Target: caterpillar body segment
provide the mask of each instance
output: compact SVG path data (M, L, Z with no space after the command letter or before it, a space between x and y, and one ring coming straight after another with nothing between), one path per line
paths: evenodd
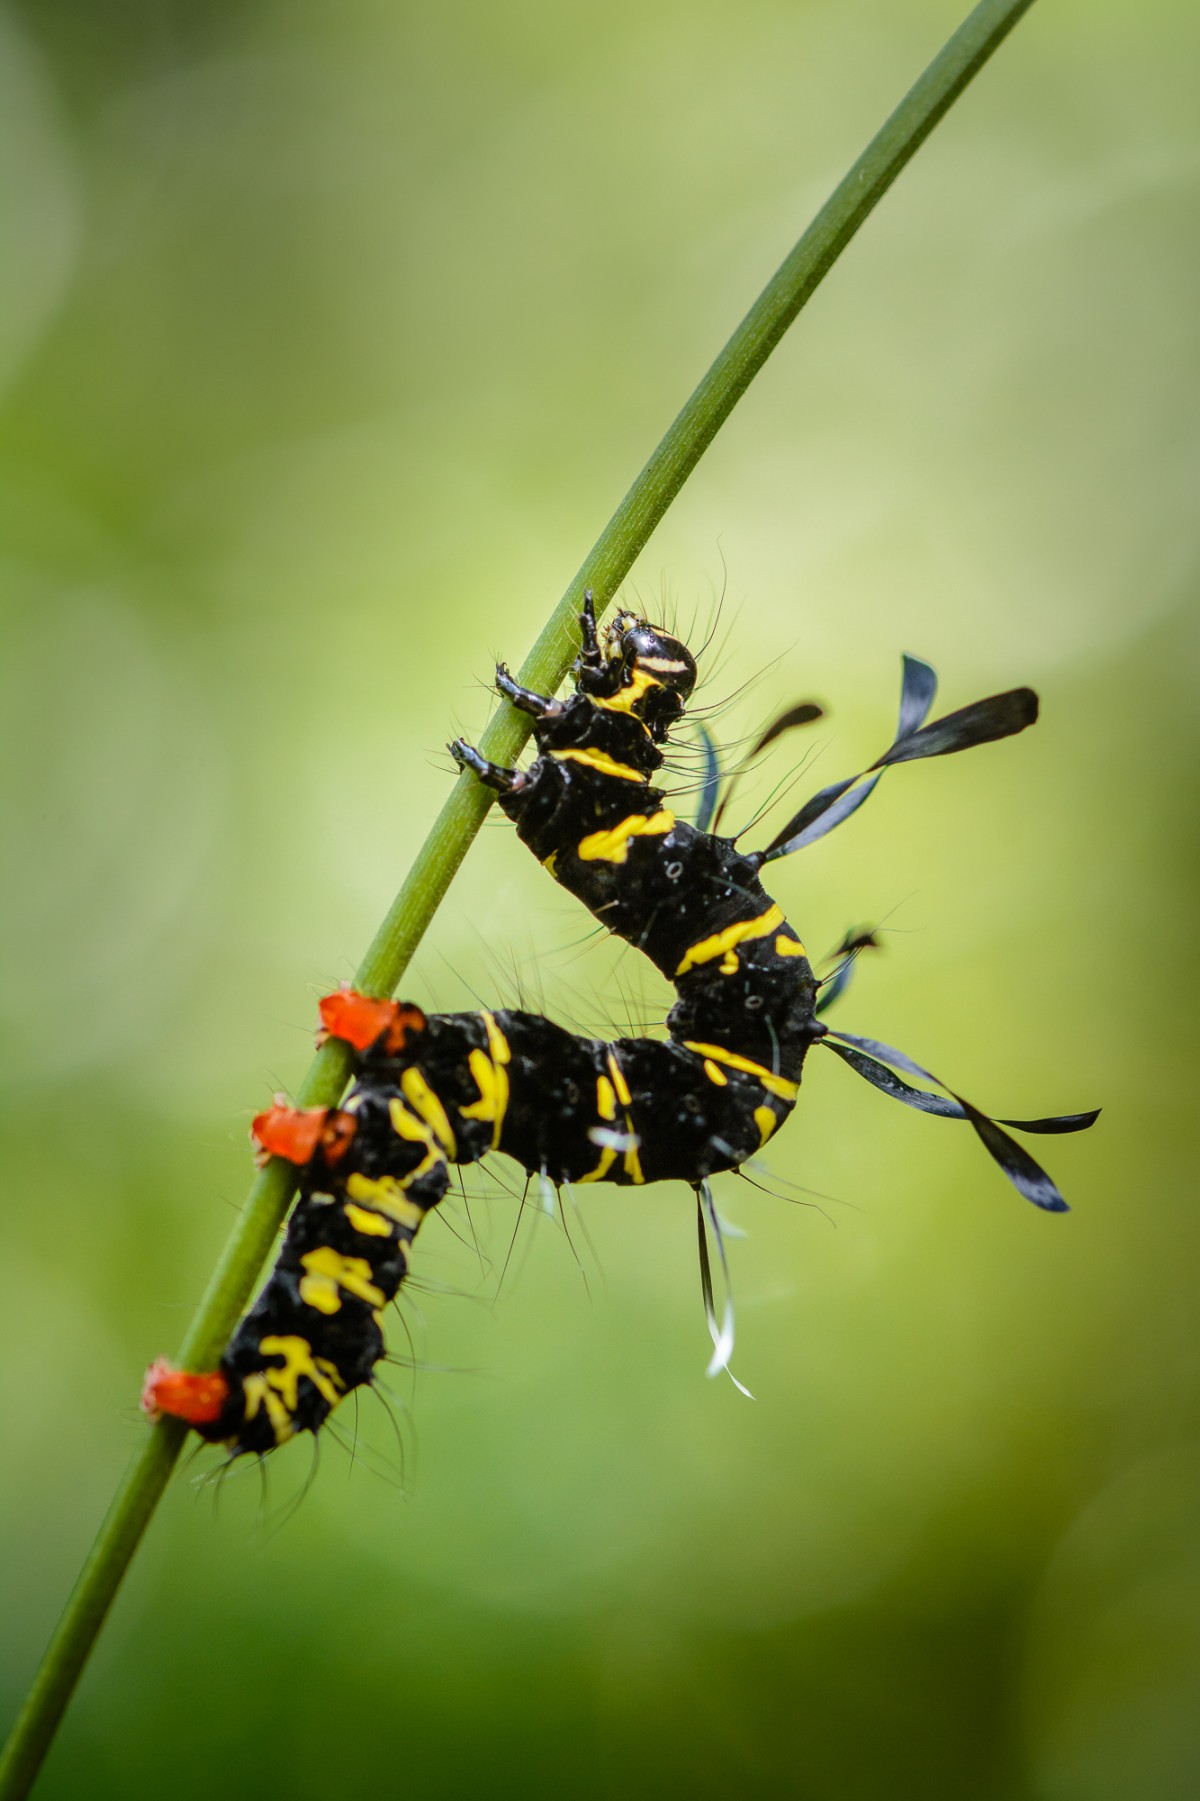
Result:
M672 1043L701 1056L704 1067L741 1068L773 1094L795 1091L810 1046L824 1043L874 1086L920 1110L970 1122L989 1153L1024 1196L1049 1212L1067 1207L1053 1182L993 1120L948 1088L949 1104L898 1081L886 1058L848 1058L821 1016L848 984L848 967L837 973L823 998L802 941L760 881L764 865L816 842L860 809L890 766L947 755L1018 734L1037 721L1039 698L1028 687L1005 691L928 721L938 691L936 672L923 660L905 655L897 727L890 747L865 770L819 791L761 850L742 852L736 840L679 819L651 780L663 763L662 745L694 689L697 665L684 644L661 629L626 612L598 631L589 593L581 615L583 649L575 669L575 693L564 700L541 698L517 687L501 667L496 685L534 716L535 759L527 770L496 768L460 739L449 746L456 759L497 792L500 806L544 867L608 929L646 954L677 989L667 1023ZM754 754L788 731L823 716L810 701L789 709L759 736ZM1095 1121L1095 1112L1020 1123L1033 1132L1083 1130ZM890 1061L937 1087L945 1085L895 1052ZM707 794L701 811L719 824L722 810Z
M536 756L527 770L499 768L461 739L450 747L457 760L497 792L500 805L546 870L612 932L646 954L676 990L664 1038L593 1039L569 1032L540 1015L510 1008L428 1016L413 1004L340 990L321 1001L321 1033L349 1043L357 1058L357 1082L341 1109L298 1110L278 1102L253 1124L261 1156L282 1156L300 1169L299 1196L275 1269L214 1371L190 1373L157 1362L148 1373L142 1404L151 1416L174 1415L235 1454L266 1451L303 1430L317 1431L344 1395L370 1381L383 1349L381 1312L403 1284L415 1231L448 1189L449 1168L501 1151L543 1184L686 1182L698 1195L703 1292L717 1367L727 1368L733 1325L716 1325L706 1234L725 1258L709 1177L741 1167L770 1140L795 1107L807 1052L822 1045L879 1091L923 1113L967 1123L1020 1194L1046 1212L1066 1210L1055 1183L1005 1130L1060 1134L1090 1127L1096 1113L997 1122L898 1050L830 1027L822 1016L847 988L854 957L877 942L869 931L846 937L833 972L819 983L802 941L760 879L767 863L806 847L852 816L892 765L948 754L1022 731L1037 718L1037 697L1024 688L991 697L926 724L938 684L929 664L905 657L896 737L875 764L816 793L759 852L704 827L723 818L719 763L708 739L701 825L681 820L653 779L696 682L696 661L678 638L627 612L601 632L587 596L573 694L542 697L497 668L498 690L532 718ZM752 754L822 713L809 701L791 708L762 732Z
M347 1393L369 1382L384 1349L381 1312L396 1295L408 1269L409 1247L426 1213L444 1197L448 1182L448 1159L398 1091L378 1086L353 1091L343 1108L304 1112L277 1105L254 1122L262 1148L283 1155L313 1147L302 1165L300 1191L276 1265L259 1297L238 1327L215 1373L176 1372L161 1359L149 1372L141 1401L151 1419L166 1414L187 1420L205 1440L226 1445L232 1455L266 1452L302 1431L316 1432Z
M359 1077L343 1109L298 1110L279 1102L256 1119L253 1131L262 1155L280 1155L301 1166L300 1192L274 1272L213 1372L190 1374L159 1360L148 1372L141 1405L150 1417L176 1416L234 1455L266 1452L302 1431L316 1432L345 1394L369 1382L385 1348L380 1315L407 1275L409 1248L422 1220L447 1192L449 1163L472 1164L494 1149L555 1184L605 1182L631 1186L675 1178L697 1188L711 1174L738 1167L759 1150L794 1106L798 1084L714 1045L694 1048L648 1039L596 1040L570 1033L541 1016L512 1009L437 1016L341 990L322 1001L322 1035L344 1037L359 1053Z
M508 1154L530 1174L557 1183L603 1181L631 1185L674 1178L695 1187L712 1174L741 1166L774 1132L795 1104L799 1081L719 1044L625 1038L608 1041L579 1036L532 1012L500 1010L429 1017L425 1033L409 1034L397 1050L387 1023L360 1056L359 1085L368 1089L379 1082L400 1090L417 1108L438 1109L443 1140L455 1162L470 1163L494 1149ZM356 1005L360 1001L369 1026L379 1023L379 1004L344 989L320 1003L325 1030L353 1044L359 1035Z
M695 685L696 663L682 642L628 614L621 613L602 636L596 630L590 597L583 612L584 649L578 665L576 694L535 714L536 759L529 771L497 771L460 739L449 747L457 759L497 790L501 806L537 858L606 928L641 950L676 987L678 998L667 1025L675 1043L717 1043L795 1083L814 1036L816 981L802 942L761 884L756 860L733 843L679 819L650 778L663 766L662 744ZM811 720L819 709L795 709Z

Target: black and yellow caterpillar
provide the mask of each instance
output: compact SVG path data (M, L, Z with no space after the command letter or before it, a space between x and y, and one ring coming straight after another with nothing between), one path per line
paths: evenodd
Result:
M573 694L562 700L529 692L499 666L498 690L533 718L537 757L526 771L496 767L460 739L450 747L455 759L497 792L501 806L545 868L609 930L644 952L676 989L665 1038L581 1038L535 1013L504 1009L430 1016L410 1004L341 991L321 1001L322 1031L351 1043L358 1056L357 1081L342 1108L300 1111L279 1103L254 1122L262 1154L284 1156L300 1168L300 1193L275 1270L213 1373L183 1373L160 1361L150 1369L142 1402L150 1415L177 1415L235 1454L264 1451L302 1430L316 1431L343 1395L369 1381L383 1348L380 1314L407 1274L409 1246L423 1217L446 1193L449 1167L499 1150L548 1184L681 1180L693 1188L720 1243L707 1180L756 1156L794 1108L808 1050L825 1045L880 1090L927 1113L968 1122L1020 1193L1047 1212L1066 1209L1053 1180L1003 1128L1060 1134L1091 1126L1096 1113L997 1122L951 1091L912 1086L898 1071L941 1088L940 1080L886 1044L832 1030L821 1016L844 988L853 958L870 937L846 940L842 964L819 984L802 942L760 882L764 865L812 843L855 812L891 765L950 753L1018 733L1037 719L1038 700L1030 689L1009 690L926 724L937 682L928 664L905 657L898 732L870 769L821 790L758 852L711 831L711 803L696 824L679 819L652 781L697 680L696 662L682 641L626 612L600 634L587 596ZM811 703L793 708L764 733L757 748L821 713Z

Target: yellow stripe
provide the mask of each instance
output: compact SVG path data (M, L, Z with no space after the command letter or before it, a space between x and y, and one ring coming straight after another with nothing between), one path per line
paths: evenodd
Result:
M596 1169L578 1178L579 1183L593 1183L604 1179L615 1161L617 1153L611 1146L605 1146L601 1148L600 1161Z
M705 1059L703 1067L706 1075L710 1081L717 1085L728 1085L728 1079L719 1066L710 1059Z
M391 1228L389 1222L380 1213L364 1209L348 1202L344 1208L345 1216L355 1231L364 1236L389 1236Z
M425 1121L418 1118L402 1100L394 1098L389 1101L389 1115L392 1127L397 1136L408 1142L423 1143L432 1150L434 1146L433 1134Z
M804 957L806 953L804 945L797 940L780 935L776 938L774 948L777 955L782 958L799 956Z
M267 1381L282 1397L290 1413L294 1415L298 1404L298 1380L305 1375L331 1405L335 1405L343 1392L340 1378L335 1365L323 1358L314 1358L311 1346L303 1337L289 1336L265 1336L260 1342L260 1350L267 1355L281 1355L286 1359L282 1368L273 1367L263 1372Z
M423 1210L406 1196L402 1183L394 1177L370 1178L356 1171L347 1178L345 1188L348 1199L359 1202L393 1220L403 1228L415 1231L424 1216ZM436 1159L436 1153L432 1152L420 1169L425 1168L432 1159Z
M613 1089L623 1108L626 1131L630 1141L623 1154L624 1169L632 1182L641 1185L645 1180L641 1167L638 1152L638 1138L628 1111L632 1098L628 1084L614 1051L610 1050L607 1055L607 1065L612 1077Z
M495 1021L495 1014L491 1014L484 1006L479 1012L479 1018L483 1019L483 1028L488 1036L488 1049L492 1054L492 1063L512 1063L512 1047Z
M753 1061L725 1048L697 1042L685 1041L685 1048L702 1057L711 1059L730 1068L752 1075L758 1079L767 1092L787 1100L795 1099L800 1085L781 1077Z
M777 1128L778 1120L772 1109L764 1105L755 1109L753 1116L760 1133L760 1150Z
M484 1008L481 1012L489 1042L489 1050L493 1061L497 1064L508 1064L511 1060L511 1048L493 1014Z
M616 1095L623 1107L628 1107L631 1102L631 1092L614 1052L610 1050L606 1059Z
M412 1107L427 1123L449 1157L453 1159L456 1154L456 1143L449 1119L443 1104L417 1068L411 1067L403 1072L400 1083L401 1089Z
M488 1034L490 1057L477 1048L470 1051L468 1061L470 1072L480 1091L479 1100L461 1108L462 1117L493 1122L492 1149L498 1148L502 1125L509 1104L510 1088L506 1066L511 1058L510 1047L491 1013L483 1009L481 1016Z
M756 919L738 922L692 946L685 955L676 972L676 980L693 968L720 958L725 958L739 943L766 936L785 922L782 910L777 904L773 904L766 912Z
M381 1289L371 1282L372 1268L365 1258L345 1257L329 1246L320 1246L300 1259L306 1273L299 1283L300 1299L321 1313L332 1315L341 1309L341 1290L364 1301L374 1309L384 1307L387 1298Z
M583 838L578 845L577 854L582 861L602 860L624 865L628 859L630 838L648 835L662 835L670 832L676 823L676 816L669 809L663 809L651 816L631 815L609 830L596 832Z
M552 751L548 754L556 760L570 760L592 769L598 773L646 785L649 778L630 766L618 762L605 752L596 750L571 749L559 751Z
M306 1375L332 1407L340 1399L342 1387L336 1366L325 1359L315 1359L308 1341L296 1336L268 1336L261 1340L260 1349L267 1355L282 1355L286 1361L282 1368L274 1367L247 1375L243 1382L246 1421L255 1418L261 1409L265 1409L277 1444L283 1444L295 1434L294 1416L298 1406L298 1380Z
M626 685L613 697L593 697L593 704L603 709L632 715L635 706L651 688L660 687L664 685L643 667L635 666L627 679Z
M247 1422L255 1418L261 1407L265 1408L277 1446L286 1443L294 1434L295 1426L283 1400L268 1384L265 1374L254 1371L243 1379L244 1417Z
M619 1100L623 1108L631 1102L631 1094L626 1080L614 1053L610 1051L607 1056L607 1064L612 1080L602 1075L597 1077L597 1111L602 1122L610 1124L616 1121ZM624 1119L630 1142L623 1155L624 1169L634 1183L641 1184L644 1180L638 1155L638 1144L629 1115L625 1112ZM597 1167L579 1178L579 1182L592 1183L605 1179L616 1161L618 1153L613 1146L602 1146Z

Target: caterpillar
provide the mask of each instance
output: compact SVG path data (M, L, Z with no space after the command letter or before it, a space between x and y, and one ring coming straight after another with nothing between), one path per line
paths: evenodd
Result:
M185 1419L208 1441L226 1443L234 1453L263 1453L304 1430L316 1432L345 1394L369 1381L385 1349L380 1315L407 1275L409 1247L425 1214L442 1199L448 1184L448 1161L427 1123L409 1108L400 1092L380 1083L357 1086L341 1108L295 1110L276 1105L253 1122L261 1158L277 1154L300 1167L300 1189L278 1260L256 1303L241 1322L214 1373L182 1373L160 1358L147 1373L141 1405L152 1418L165 1414Z
M794 1110L809 1050L825 1047L881 1092L925 1113L968 1123L1017 1191L1045 1212L1067 1209L1054 1181L1004 1127L1038 1135L1075 1132L1094 1124L1097 1111L1035 1119L993 1119L903 1053L878 1040L835 1030L822 1017L845 990L856 955L875 942L870 933L846 937L834 973L819 983L802 941L761 882L764 867L813 843L857 812L891 766L958 752L1022 732L1038 718L1038 697L1026 687L992 696L929 722L938 680L927 662L904 657L898 724L892 743L867 769L821 789L757 852L716 831L719 769L706 739L709 770L698 820L681 820L652 780L697 682L697 663L683 641L642 617L623 611L601 632L587 594L572 693L564 699L532 693L498 665L496 689L532 718L536 756L526 770L496 766L460 737L449 746L457 763L487 785L541 865L610 931L645 953L676 989L665 1038L588 1039L520 1009L429 1015L410 1003L340 990L320 1001L322 1031L354 1048L357 1079L342 1108L294 1110L281 1098L253 1122L260 1157L281 1156L298 1167L300 1192L275 1269L213 1372L181 1372L161 1359L148 1371L142 1405L150 1417L177 1416L234 1454L262 1453L301 1431L316 1431L343 1396L370 1380L384 1348L380 1314L405 1279L412 1237L447 1190L449 1168L500 1150L546 1184L685 1182L698 1194L703 1285L718 1367L727 1367L731 1333L715 1323L705 1226L725 1256L708 1180L755 1157ZM750 754L822 715L815 703L800 703L771 723Z

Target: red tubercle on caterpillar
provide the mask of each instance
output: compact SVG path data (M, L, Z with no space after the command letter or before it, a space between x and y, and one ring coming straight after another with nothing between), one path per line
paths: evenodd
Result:
M230 1392L228 1381L221 1372L193 1373L181 1371L164 1358L158 1358L147 1370L140 1401L142 1412L155 1423L165 1416L178 1418L192 1425L208 1424L218 1419L228 1400Z
M318 1035L318 1044L331 1037L344 1041L361 1053L376 1045L384 1054L393 1055L404 1049L409 1036L423 1031L427 1023L425 1014L413 1004L366 996L348 987L342 987L319 1002L322 1027Z
M313 1157L321 1140L331 1110L327 1108L298 1109L290 1106L282 1095L277 1095L272 1106L254 1118L251 1128L251 1138L257 1145L256 1160L261 1166L273 1155L299 1166L307 1164Z
M257 1116L252 1123L251 1135L258 1148L255 1159L261 1167L272 1157L279 1157L299 1167L309 1164L319 1153L325 1166L330 1169L339 1163L352 1142L358 1127L354 1114L339 1109L319 1108L304 1109L292 1107L282 1095L276 1095L274 1105Z

